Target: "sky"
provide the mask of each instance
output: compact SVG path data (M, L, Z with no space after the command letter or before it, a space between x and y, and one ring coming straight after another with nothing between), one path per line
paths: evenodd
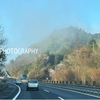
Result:
M67 26L72 26L79 27L83 29L87 32L94 33L100 33L100 0L0 0L0 20L5 30L4 37L8 38L8 42L6 46L4 47L9 48L27 48L32 44L37 42L42 38L49 34L55 29L59 29L69 27ZM6 61L9 61L17 56L16 54L13 54L8 56L8 60Z

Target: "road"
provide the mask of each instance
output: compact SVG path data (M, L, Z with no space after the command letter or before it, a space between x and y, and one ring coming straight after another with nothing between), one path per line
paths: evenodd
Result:
M39 91L35 90L35 89L27 91L26 88L26 83L22 83L21 85L17 85L21 88L21 93L19 95L17 99L62 99L60 100L67 99L100 99L100 98L95 97L88 95L82 94L75 92L74 92L67 90L54 88L50 87L42 86L39 87ZM12 99L10 98L15 96L16 95L14 94L18 92L18 88L16 86L16 89L14 93L8 98Z

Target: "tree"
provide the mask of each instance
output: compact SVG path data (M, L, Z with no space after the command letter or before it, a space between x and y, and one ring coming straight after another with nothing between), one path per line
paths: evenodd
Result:
M0 67L3 68L5 67L4 63L5 63L7 55L5 53L4 49L2 48L3 44L4 46L7 41L7 39L3 37L4 31L4 29L1 23L0 25L0 49L1 47L0 52L0 60L1 64L0 62Z
M24 74L28 74L28 69L25 69L24 72Z
M54 58L55 64L59 64L62 59L63 61L63 57L65 56L61 55L55 54L55 60Z
M46 54L49 56L50 54L48 49L45 53Z
M50 56L49 54L49 58L48 62L51 63L52 66L54 63L55 54L54 56L53 52Z
M91 39L88 43L88 47L89 49L95 51L93 50L97 49L98 46L97 45L96 41L93 39Z
M10 63L13 64L14 62L13 58L11 61L10 59Z

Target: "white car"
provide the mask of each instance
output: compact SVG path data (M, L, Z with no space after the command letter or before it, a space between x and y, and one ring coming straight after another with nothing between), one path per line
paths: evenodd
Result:
M21 79L16 79L16 84L21 84L22 83Z
M39 85L38 80L34 79L29 79L27 83L27 90L32 89L40 90L39 89Z

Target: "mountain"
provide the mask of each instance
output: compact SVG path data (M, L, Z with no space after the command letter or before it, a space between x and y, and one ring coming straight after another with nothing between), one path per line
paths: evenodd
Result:
M55 30L50 34L43 39L36 43L29 46L28 48L34 49L34 48L38 49L38 54L23 54L19 56L14 60L11 60L9 64L7 66L7 70L9 71L10 75L14 76L18 76L21 73L25 73L29 75L29 77L31 72L32 74L32 70L35 74L35 72L33 71L38 70L36 66L40 67L41 70L43 74L42 75L43 77L40 78L42 78L46 75L49 77L49 74L47 70L51 68L52 69L54 69L54 65L52 65L56 63L51 63L51 62L47 60L46 61L42 60L46 57L49 57L50 59L50 57L54 59L55 60L53 61L58 60L58 63L59 62L64 59L59 59L59 57L61 57L71 52L69 51L76 46L76 45L81 44L87 45L90 40L93 39L97 41L100 37L100 35L99 33L93 34L85 32L83 29L75 27L69 26L71 27L68 27L63 29ZM44 55L47 50L49 51L49 54L45 55L45 57L41 56ZM38 76L42 74L41 73L39 72L40 74L37 76L40 77Z

